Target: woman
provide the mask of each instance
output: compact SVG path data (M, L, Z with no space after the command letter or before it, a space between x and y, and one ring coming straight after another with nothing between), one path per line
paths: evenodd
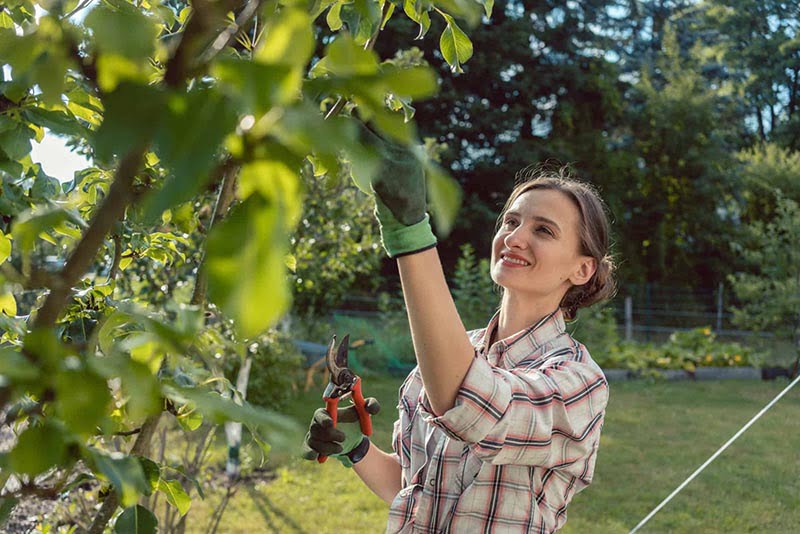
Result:
M397 259L418 364L400 389L399 420L395 423L393 453L383 452L358 433L346 436L346 423L333 430L325 410L317 411L306 442L309 459L318 453L337 456L352 467L373 492L391 504L387 532L553 532L564 526L569 500L591 482L608 394L607 380L586 349L564 331L564 320L574 318L576 310L608 298L614 293L613 264L609 256L608 222L600 199L590 186L570 179L563 170L555 173L536 170L515 187L502 212L492 246L491 277L503 290L500 308L484 330L465 331L447 286L426 213L422 173L399 173L373 183L383 244L390 256ZM353 408L341 410L340 421L356 421ZM377 412L377 402L368 403L371 414Z

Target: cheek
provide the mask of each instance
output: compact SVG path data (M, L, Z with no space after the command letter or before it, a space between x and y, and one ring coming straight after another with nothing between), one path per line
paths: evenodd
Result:
M494 264L498 258L499 252L502 247L503 243L503 237L499 233L494 236L492 241L491 258L491 265L495 265Z

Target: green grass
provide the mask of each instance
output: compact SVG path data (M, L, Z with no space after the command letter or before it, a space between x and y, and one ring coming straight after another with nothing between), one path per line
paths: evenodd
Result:
M574 498L564 533L625 533L631 529L785 386L786 380L777 382L627 383L613 384L594 481L589 488ZM800 388L789 393L649 522L641 533L671 532L682 533L796 532L800 521L800 453ZM280 465L275 480L241 487L226 509L219 532L265 532L298 533L381 532L385 526L388 507L365 488L353 473L332 460L322 465L284 457L275 459ZM381 447L388 447L399 380L365 378L365 393L380 398L384 413L375 418L375 439ZM190 515L189 532L202 532L219 497L210 494L206 501L195 501ZM318 392L295 402L290 415L306 422L318 404Z

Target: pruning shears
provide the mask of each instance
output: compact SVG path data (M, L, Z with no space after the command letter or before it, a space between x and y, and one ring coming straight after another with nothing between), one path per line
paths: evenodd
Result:
M371 418L366 409L365 401L361 387L361 379L348 368L349 335L345 336L340 345L336 349L336 336L334 335L329 345L326 355L326 365L330 375L330 379L322 395L326 405L326 410L332 419L334 428L337 424L338 404L341 399L350 395L356 408L362 433L366 436L371 436L372 432ZM327 456L319 456L318 462L322 463L327 460Z

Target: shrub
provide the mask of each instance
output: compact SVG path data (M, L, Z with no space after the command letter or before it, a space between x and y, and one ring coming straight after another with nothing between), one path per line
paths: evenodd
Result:
M288 336L276 330L271 330L261 336L246 349L252 361L247 391L247 400L252 404L273 409L283 408L294 396L295 385L300 379L304 358ZM244 355L240 358L228 358L225 364L225 375L232 383L236 383L239 370L244 359Z
M461 255L457 261L455 270L452 280L452 295L464 326L469 330L485 327L494 312L499 305L500 291L490 277L490 271L489 260L485 258L478 260L475 255L475 250L470 244L466 244L461 247Z
M586 346L595 361L606 358L620 342L617 324L611 308L606 306L595 306L587 308L583 308L579 310L575 320L567 324L567 331L578 340Z
M608 352L594 356L595 361L603 368L620 368L639 372L653 369L694 371L697 367L720 366L759 366L762 357L752 349L735 342L719 342L709 326L686 331L677 331L672 333L667 342L659 346L634 342L621 342L609 347Z

